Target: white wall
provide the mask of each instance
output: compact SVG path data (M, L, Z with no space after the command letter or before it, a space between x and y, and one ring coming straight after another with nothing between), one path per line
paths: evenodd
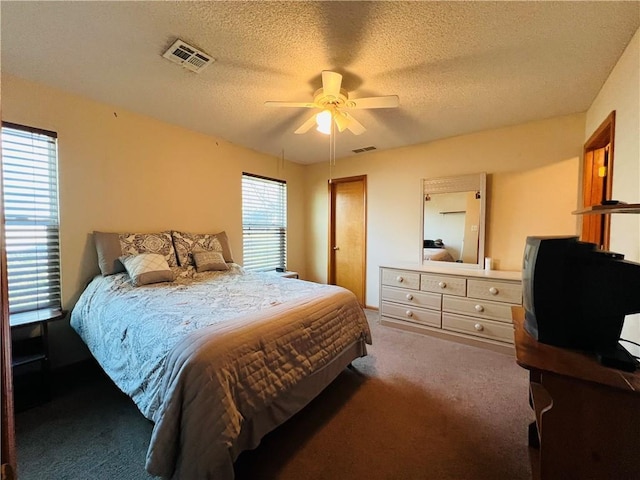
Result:
M586 114L585 129L585 142L612 111L616 111L615 128L613 180L612 198L630 203L640 203L640 30L638 30L616 65ZM612 215L611 224L611 250L625 253L626 258L636 261L640 261L640 215Z
M640 203L640 28L635 34L586 114L585 131L584 136L585 142L612 111L616 111L615 126L613 179L612 198L630 203ZM611 238L610 249L615 252L624 253L627 260L640 262L640 215L620 215L612 215L611 224ZM627 316L622 336L640 343L640 315ZM625 347L640 356L640 348L635 348L626 342Z
M333 170L333 178L367 175L368 200L367 225L367 256L366 305L378 307L378 269L381 264L420 261L422 230L421 219L422 197L421 179L484 172L488 173L487 224L486 255L494 258L494 269L520 270L526 235L558 234L576 234L577 217L570 213L577 208L579 159L584 139L584 114L577 114L472 134L399 149L355 155L347 159L339 160ZM309 166L306 172L308 261L306 268L308 279L325 282L327 277L328 231L328 213L327 186L329 170L328 162Z

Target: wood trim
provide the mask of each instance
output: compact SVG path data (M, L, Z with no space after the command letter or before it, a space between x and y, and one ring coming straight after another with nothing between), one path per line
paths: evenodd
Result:
M12 128L13 129L25 131L30 133L48 136L57 139L57 132L47 130L14 123L2 121L2 127Z
M368 210L367 205L367 198L368 200L367 191L368 186L367 183L367 177L365 174L363 177L363 233L364 242L362 256L362 266L363 284L362 288L363 298L363 306L366 305L367 269L367 214Z
M270 177L254 174L247 172L242 171L242 175L245 176L256 178L269 181L277 182L283 184L287 184L286 180L278 179Z
M7 478L11 478L16 469L17 462L16 457L15 430L12 373L11 333L9 323L7 272L6 250L4 229L5 221L4 217L2 168L0 168L0 301L0 331L2 347L0 372L2 380L1 403L1 452L3 477L6 472Z
M614 136L615 128L615 120L616 112L614 109L592 134L585 144L585 150L588 146L589 149L602 148L610 143Z
M367 175L356 176L330 179L328 183L329 211L328 209L329 220L328 223L329 227L328 238L328 268L327 279L329 284L335 284L335 263L332 248L335 229L335 218L333 214L334 208L333 202L334 200L334 192L333 185L340 183L344 183L360 181L363 182L363 217L364 243L361 262L362 266L363 286L362 284L363 306L366 304L367 265L366 261L367 257L367 208Z

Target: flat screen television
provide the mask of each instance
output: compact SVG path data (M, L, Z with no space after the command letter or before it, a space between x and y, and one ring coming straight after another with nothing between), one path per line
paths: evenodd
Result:
M526 241L523 259L523 306L525 310L524 328L534 338L542 343L594 353L603 364L627 370L634 370L638 363L619 343L621 332L626 315L640 312L640 264L624 260L624 255L598 249L595 244L578 241L576 236L546 237L529 236Z

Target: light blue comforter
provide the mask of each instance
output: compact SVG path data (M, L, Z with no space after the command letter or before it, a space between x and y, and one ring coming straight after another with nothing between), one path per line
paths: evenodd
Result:
M229 271L197 273L190 267L186 269L174 268L178 278L173 282L134 287L126 273L94 278L83 293L71 314L71 326L76 330L100 365L119 388L132 398L144 416L152 421L162 400L161 389L167 355L178 342L193 331L316 293L330 292L336 287L280 277L270 273L250 273L234 263Z

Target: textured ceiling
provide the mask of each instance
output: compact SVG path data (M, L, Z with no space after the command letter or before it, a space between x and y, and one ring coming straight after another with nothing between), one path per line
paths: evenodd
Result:
M640 2L271 2L0 2L2 72L40 82L211 135L265 153L301 163L327 161L329 138L313 130L298 136L292 132L311 115L309 110L265 108L265 100L311 101L313 92L321 86L320 71L327 69L344 74L343 85L352 98L394 94L400 97L399 109L357 110L352 113L368 130L363 134L339 133L336 142L337 158L354 155L351 150L372 145L382 150L483 130L587 110L640 23ZM160 56L178 37L213 56L217 61L197 75L171 63Z

